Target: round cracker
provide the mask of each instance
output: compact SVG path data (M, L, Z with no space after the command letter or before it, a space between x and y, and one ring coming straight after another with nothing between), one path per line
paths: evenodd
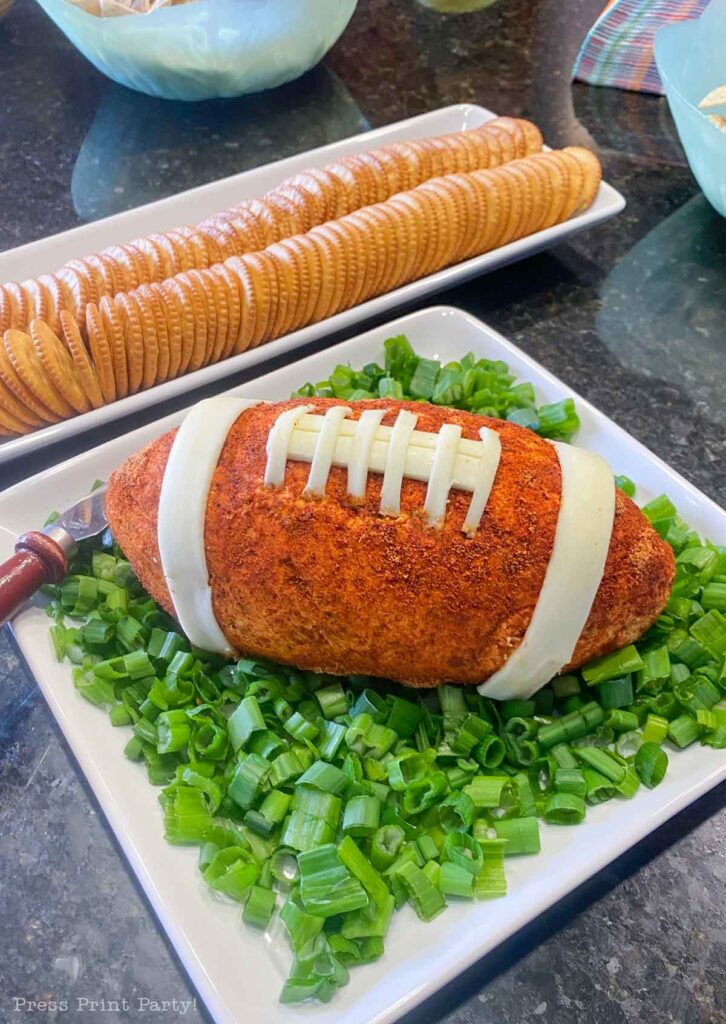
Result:
M306 211L289 196L279 190L275 191L267 195L265 200L278 222L278 237L289 237L304 231L308 229Z
M24 290L21 285L15 282L9 282L4 286L9 296L11 308L11 315L10 326L24 329L27 324L28 311L28 301Z
M289 333L305 325L305 313L309 298L310 280L310 272L308 259L306 254L299 246L299 236L294 236L290 239L284 239L271 248L278 262L278 269L281 269L285 286L294 300L289 301L285 333Z
M96 372L90 360L77 323L67 311L60 311L59 324L65 346L70 353L78 380L92 408L100 408L104 403L104 398Z
M81 259L71 259L65 263L65 268L75 271L85 284L85 288L86 302L91 301L98 303L100 295L97 284L95 272Z
M380 166L386 177L388 194L392 195L400 191L405 191L413 187L410 177L410 167L403 156L390 147L384 147L373 152L371 156L376 165ZM361 154L362 159L366 159L366 154Z
M213 273L214 267L201 272L207 281L207 285L212 295L216 313L216 339L213 345L209 362L214 363L220 361L227 346L229 330L229 302L227 285L225 280L220 280L219 276Z
M205 325L204 334L199 339L200 348L193 357L191 368L196 369L209 363L218 344L218 324L217 309L213 286L206 272L197 270L189 272L188 276L204 308L205 314Z
M88 346L105 404L112 402L118 397L115 376L113 352L99 309L95 304L89 304L86 308L86 336L88 340Z
M501 153L501 164L505 164L516 159L517 155L517 148L514 140L510 132L500 125L497 118L488 125L490 133L494 135L499 142Z
M257 329L258 314L264 316L258 309L258 300L251 272L245 261L245 257L234 257L225 263L225 267L237 284L240 296L240 325L232 347L229 351L229 355L236 355L246 350L252 345Z
M43 425L48 421L31 410L25 403L21 401L0 376L0 409L13 420L19 420L31 429ZM4 355L2 343L0 349Z
M63 307L69 310L75 318L77 322L81 322L85 314L85 308L89 300L89 294L87 278L71 268L66 266L59 269L54 276L58 279L63 290L64 298Z
M174 288L170 285L171 278L159 284L150 286L158 300L167 329L168 339L168 366L166 379L175 379L180 373L180 369L184 347L184 316ZM190 329L193 335L193 325Z
M360 286L360 294L359 301L365 301L376 294L383 276L386 259L386 241L382 234L376 232L366 209L352 212L345 220L357 230L360 240L361 255L360 270L362 280Z
M219 354L219 360L226 359L232 352L238 342L241 326L241 311L242 297L239 279L225 264L218 264L209 271L215 283L215 287L220 295L224 294L223 300L226 304L228 323L224 345Z
M29 415L42 425L58 422L61 418L55 414L41 402L37 398L31 390L27 388L15 370L3 342L0 346L0 380L22 408L27 410ZM9 333L12 329L8 329L5 334ZM27 417L18 416L23 419Z
M32 431L33 428L21 420L5 410L1 403L0 405L0 435L7 437L11 437L24 435Z
M208 352L211 348L210 340L213 336L216 322L216 311L213 300L211 302L204 284L198 277L198 272L190 271L185 275L187 279L194 297L195 307L195 344L188 370L191 372L200 368L206 364Z
M168 379L170 362L170 346L169 325L165 316L165 312L156 290L150 285L145 285L138 290L139 296L144 296L150 307L156 327L157 351L156 382L162 382Z
M96 282L96 288L99 298L105 295L112 296L116 293L117 289L116 277L114 271L114 263L102 253L86 256L83 261L94 275Z
M470 235L473 219L468 209L468 194L461 187L458 181L459 175L451 175L436 179L434 186L446 199L452 209L453 227L452 247L448 263L458 262L463 258L470 242Z
M569 147L565 150L579 163L583 171L584 179L583 192L575 213L581 213L588 209L593 202L598 192L602 178L602 170L600 162L596 155L587 149L580 147Z
M51 308L50 297L43 284L38 279L28 279L21 284L28 303L28 321L38 318L48 322L57 322L57 316L55 310Z
M149 285L141 287L128 295L128 300L135 308L141 328L142 348L142 379L141 386L144 390L154 386L158 380L159 348L160 348L154 307L148 296Z
M340 182L325 168L311 168L306 173L307 177L317 182L325 200L325 211L324 220L334 219L342 214L344 199Z
M46 372L34 346L31 336L23 331L11 329L4 334L4 349L15 373L29 393L33 395L43 408L48 409L57 419L65 419L75 414L75 409L56 388ZM28 404L27 398L22 399Z
M517 119L519 129L524 133L525 139L525 150L526 154L532 154L541 152L543 148L543 137L538 127L532 122L526 119Z
M526 144L526 137L517 119L504 116L502 117L497 117L494 122L488 122L495 125L502 131L508 135L514 150L514 159L518 159L527 155Z
M44 321L35 318L30 325L30 332L34 348L50 381L60 395L75 412L83 413L91 410L91 404L77 377L74 362L67 348Z
M253 298L252 306L255 316L253 333L248 347L256 347L268 339L272 325L275 319L278 302L276 275L269 259L265 258L264 252L248 253L241 259L250 281L243 279L244 288L249 284Z
M486 137L489 153L489 161L488 168L491 169L501 165L504 161L504 152L502 148L501 136L495 131L491 131L491 121L482 126L481 131Z
M110 319L116 318L123 333L126 355L129 394L135 394L141 389L144 380L146 333L146 326L143 322L140 311L135 301L135 292L120 292L108 305Z
M441 178L434 178L422 185L418 191L430 205L430 213L435 224L436 248L429 255L429 262L426 269L427 273L435 272L450 263L455 241L453 233L452 215L454 211L445 192L439 185Z
M176 234L186 239L193 262L192 266L189 270L205 269L210 263L209 241L204 232L193 226L187 225L179 225L174 229Z
M223 221L218 223L206 223L202 229L210 241L215 245L217 250L220 254L220 258L219 262L222 262L231 256L236 254L238 246L237 236L233 228L227 222Z
M274 320L268 325L268 339L275 339L284 335L288 330L299 300L299 286L289 266L285 261L281 260L277 250L277 243L273 243L265 252L266 261L269 261L270 271L275 280L275 287L278 299L276 307Z
M503 244L511 217L511 206L512 196L507 184L499 172L500 168L495 167L485 172L488 184L496 195L496 201L492 196L488 196L488 203L492 204L497 210L496 222L492 226L493 230L488 239L488 248L493 249Z
M273 194L276 198L280 197L284 199L297 226L295 230L290 235L306 232L321 220L321 211L320 202L317 196L311 192L298 185L283 185L276 189Z
M180 272L182 268L175 244L166 234L152 234L148 236L148 241L157 247L161 255L165 272L164 280Z
M281 230L281 224L284 219L277 210L268 206L264 200L250 199L246 203L247 210L253 217L262 242L261 248L265 248L282 237Z
M0 285L0 332L3 332L12 326L13 310L12 301L9 293L4 285Z
M363 301L366 282L366 264L368 259L369 241L358 220L348 217L336 222L331 222L331 229L341 235L347 251L346 260L348 269L344 297L344 308L351 308Z
M331 240L319 225L304 237L317 252L321 270L321 284L312 316L312 322L318 322L334 314L337 310L345 280L342 262L342 257L337 251L338 243Z
M122 323L114 303L115 299L104 297L98 307L102 328L105 333L111 353L116 394L118 399L126 397L130 393L129 380L129 373L126 343Z
M303 326L311 323L322 287L329 287L329 277L323 285L323 268L319 249L311 243L307 234L284 240L282 244L287 248L297 267L301 283L300 294L300 311L298 315L298 326Z
M467 195L467 202L468 216L471 222L471 229L468 236L469 240L462 250L462 259L466 260L481 253L487 226L487 215L485 197L483 193L476 185L471 174L458 176L458 182Z
M176 274L185 272L194 268L196 263L194 250L189 240L182 233L181 235L177 229L165 233L165 237L173 250L178 268Z
M316 311L313 315L321 319L335 315L346 306L349 278L352 269L350 262L353 256L346 231L340 233L334 225L340 225L340 220L329 222L314 229L316 246L320 246L323 272L323 277L329 270L332 286L327 311L322 312L323 307L322 303L316 307Z
M146 261L141 259L133 248L128 245L115 245L110 247L105 251L114 262L117 280L120 278L123 284L119 291L128 292L139 286L146 269Z
M385 159L380 158L381 149L377 151L365 152L358 154L359 161L369 166L371 174L375 182L375 202L384 201L399 190L398 185L400 175L394 162L386 163Z
M532 215L529 233L537 232L545 226L545 218L551 206L553 187L551 178L546 168L541 161L524 156L518 163L530 176L533 184L533 204Z
M197 295L193 285L185 272L168 280L164 285L170 287L174 293L177 300L182 322L182 342L181 359L178 370L178 375L183 375L190 371L198 356L205 348L205 339L206 321L201 297Z
M568 199L561 216L561 220L566 220L575 214L581 202L585 189L585 175L583 167L571 151L565 149L558 152L566 166L569 182Z

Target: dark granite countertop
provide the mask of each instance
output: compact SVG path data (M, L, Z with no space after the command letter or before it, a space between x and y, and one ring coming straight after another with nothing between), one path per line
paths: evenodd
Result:
M410 0L362 0L345 35L321 66L301 80L269 94L191 106L148 99L104 80L68 43L31 0L17 0L0 28L0 249L13 246L360 130L454 102L476 101L504 113L532 115L555 145L592 139L603 160L606 176L627 197L627 210L617 219L564 245L444 294L439 300L466 308L501 330L721 504L726 501L725 320L726 225L702 198L684 160L664 99L569 84L569 69L585 26L603 0L501 0L473 14L444 15ZM411 1021L571 1024L713 1024L726 1020L726 909L721 898L726 877L726 787L722 786L683 812L412 1014ZM14 1009L13 998L100 999L190 999L195 995L141 893L7 631L1 632L0 649L0 1020L206 1021L199 1003L182 1017L169 1011L30 1013ZM2 487L159 414L157 409L0 469Z

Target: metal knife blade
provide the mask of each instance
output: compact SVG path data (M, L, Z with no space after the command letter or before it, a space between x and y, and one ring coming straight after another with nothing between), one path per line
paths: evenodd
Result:
M67 553L70 546L66 538L64 543L63 533L75 543L98 534L104 530L108 524L105 508L105 502L107 486L103 485L64 511L60 517L44 529L44 533L56 540Z

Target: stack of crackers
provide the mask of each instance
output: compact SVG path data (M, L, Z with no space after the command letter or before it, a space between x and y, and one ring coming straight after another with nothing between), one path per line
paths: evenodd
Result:
M590 206L600 183L600 165L593 153L577 148L542 153L542 136L530 122L502 117L472 131L392 145L296 175L260 199L247 200L192 227L182 227L70 261L55 273L0 287L0 434L20 435L122 398L245 351L444 268L558 223Z

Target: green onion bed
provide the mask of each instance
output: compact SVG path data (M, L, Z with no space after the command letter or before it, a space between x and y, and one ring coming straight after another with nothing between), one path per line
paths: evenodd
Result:
M64 583L47 589L51 640L57 659L73 663L73 681L80 695L108 711L112 724L128 731L125 755L143 764L159 795L167 841L198 846L200 872L211 889L240 904L240 918L250 928L265 931L278 916L289 938L294 962L280 1001L328 1000L348 981L349 968L379 959L394 910L407 903L424 922L436 917L450 901L494 898L506 894L505 859L540 851L539 820L561 827L581 823L592 805L636 796L641 785L652 788L665 778L670 751L698 743L726 749L726 549L700 540L664 495L646 505L643 512L676 553L677 573L671 597L661 617L639 642L592 662L580 672L558 677L530 700L495 703L470 688L446 686L424 693L361 677L336 678L251 659L230 662L191 647L176 625L144 592L109 534L83 545ZM403 336L387 341L385 366L337 367L327 381L306 385L296 394L354 400L373 397L412 398L508 419L549 437L569 441L579 424L572 400L537 407L532 385L516 382L505 363L468 356L446 365L417 357ZM617 485L632 495L633 482L619 476Z

